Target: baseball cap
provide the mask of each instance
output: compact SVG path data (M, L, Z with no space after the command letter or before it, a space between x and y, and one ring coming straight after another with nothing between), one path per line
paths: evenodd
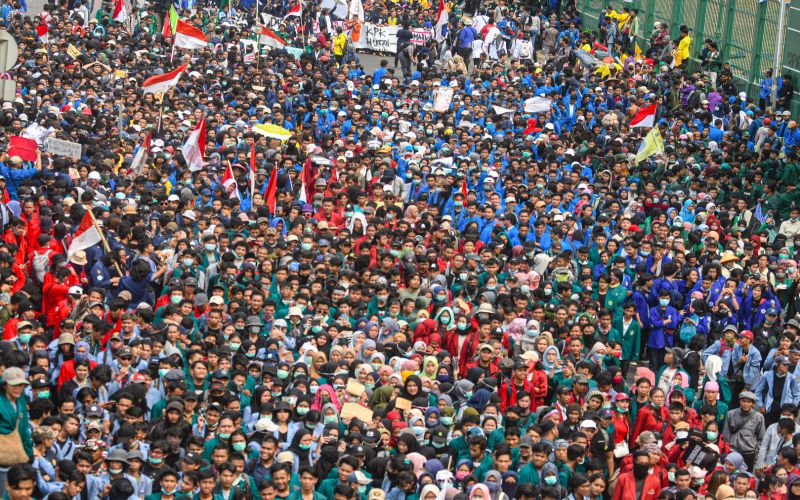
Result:
M87 407L86 412L86 417L103 417L104 413L102 409L98 405L94 404Z
M431 441L434 446L444 447L447 443L447 436L448 434L446 429L444 426L438 425L432 429L431 434Z
M16 385L29 385L28 381L23 370L17 367L11 367L7 368L3 374L2 379L5 384L13 386Z

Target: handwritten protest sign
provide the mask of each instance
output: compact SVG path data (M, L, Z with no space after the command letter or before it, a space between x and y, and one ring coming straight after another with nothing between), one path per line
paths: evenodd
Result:
M48 152L54 155L67 157L75 160L80 159L82 150L81 144L53 138L47 138L44 142L44 151Z
M348 402L343 404L340 416L342 420L347 421L353 418L355 418L363 422L371 422L373 417L373 411L356 403Z

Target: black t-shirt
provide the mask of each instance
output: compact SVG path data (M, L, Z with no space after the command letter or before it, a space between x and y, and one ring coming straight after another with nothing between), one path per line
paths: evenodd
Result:
M398 52L402 50L405 46L412 42L412 35L411 31L405 28L401 28L397 33L397 46Z

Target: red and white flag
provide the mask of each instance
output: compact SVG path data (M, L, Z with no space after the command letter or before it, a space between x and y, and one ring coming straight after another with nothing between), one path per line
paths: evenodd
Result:
M434 33L437 41L440 41L444 40L444 28L447 27L449 20L449 16L444 0L440 0L437 15L436 22L434 28Z
M256 178L257 167L256 162L256 155L255 140L251 143L250 160L250 194L251 200L254 195L255 190Z
M264 45L280 49L284 48L286 44L285 40L273 31L265 26L260 26L259 35L259 42Z
M49 29L48 24L43 22L36 26L36 29L39 40L42 44L47 44L49 40L49 34L48 36Z
M633 118L629 126L630 128L643 127L653 127L655 123L655 117L657 106L658 105L654 104L646 108L641 109Z
M152 132L148 132L143 141L138 148L130 167L130 169L136 176L141 174L147 158L151 150Z
M87 211L75 233L68 250L68 257L70 257L79 251L89 248L101 242L102 240L101 235L89 211Z
M118 22L124 22L127 18L127 13L126 9L124 5L124 0L116 0L112 20Z
M237 183L233 174L232 166L229 164L221 180L223 187L229 198L237 198L241 200L241 196L239 192Z
M299 3L288 10L287 14L283 17L286 18L293 16L301 17L302 19L302 2L297 2Z
M277 196L277 176L278 178L277 166L275 166L271 174L264 194L266 206L270 209L271 214L275 215Z
M176 47L190 49L200 49L206 47L208 43L206 35L199 29L188 23L181 20L177 20L175 31L174 46Z
M204 115L187 139L181 150L188 166L191 172L200 170L204 164L204 153L206 142L206 121Z
M185 64L170 72L148 78L144 81L143 88L144 93L160 93L165 92L177 85L183 72L187 69L188 63Z
M299 201L304 204L308 203L309 197L309 189L313 184L312 180L311 165L311 160L309 157L306 162L304 162L300 178L301 182L301 187L298 196Z

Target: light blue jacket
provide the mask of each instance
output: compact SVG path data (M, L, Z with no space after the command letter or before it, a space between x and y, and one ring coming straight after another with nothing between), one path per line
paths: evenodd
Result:
M759 382L754 389L757 399L757 404L759 408L763 408L767 411L771 410L774 400L773 387L776 376L775 371L769 369L761 378ZM800 384L795 377L787 372L786 379L780 399L779 407L785 404L793 404L797 405L800 401Z

